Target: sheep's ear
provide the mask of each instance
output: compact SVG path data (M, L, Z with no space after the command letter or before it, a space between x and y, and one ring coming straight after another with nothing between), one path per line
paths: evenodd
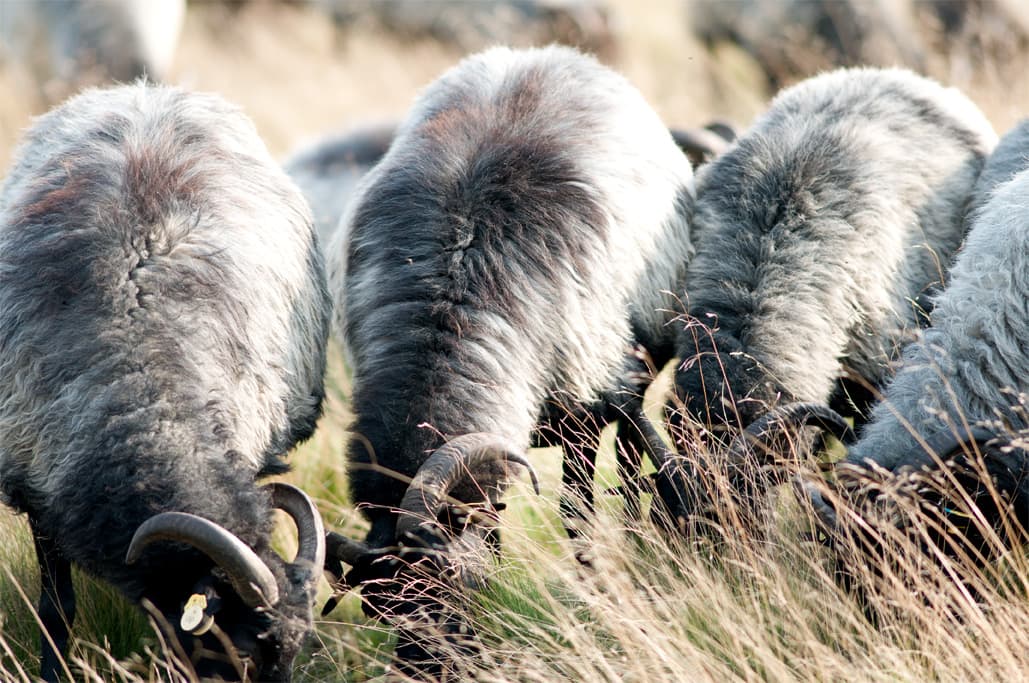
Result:
M214 623L214 614L216 608L205 592L198 592L191 595L184 606L179 625L182 630L193 635L202 635L208 631Z
M690 161L694 168L712 160L724 152L730 145L733 138L725 138L722 134L733 135L731 128L727 130L713 131L707 128L675 129L669 129L673 139Z

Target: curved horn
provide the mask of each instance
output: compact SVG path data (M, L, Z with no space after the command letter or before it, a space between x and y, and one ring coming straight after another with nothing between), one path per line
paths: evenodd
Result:
M137 561L145 548L152 543L159 541L173 541L191 546L201 551L226 573L233 587L245 604L252 608L275 605L279 599L278 587L273 573L255 552L232 533L215 523L192 514L180 512L164 512L150 517L138 527L130 543L126 556L126 563L131 564Z
M336 532L329 532L326 536L326 553L328 557L334 558L348 565L353 566L370 553L371 549L364 543L350 539Z
M719 136L727 142L731 143L738 137L735 127L729 122L724 120L716 119L704 125L703 128Z
M319 571L325 566L326 540L323 524L317 509L309 496L297 487L281 482L273 482L264 487L270 491L273 507L283 510L293 519L298 531L298 550L294 562L300 560L308 562Z
M841 415L827 405L816 403L791 403L772 410L755 420L735 439L730 448L731 453L741 453L746 445L753 443L765 445L769 442L769 437L782 431L782 425L799 427L808 426L817 426L831 433L846 445L852 444L856 439L854 432Z
M539 482L535 470L517 448L493 435L486 433L472 433L453 438L434 452L422 465L411 482L400 504L400 516L397 523L396 533L397 539L411 531L423 521L434 517L444 499L465 474L473 473L485 465L500 461L519 464L528 470L535 492L539 495Z

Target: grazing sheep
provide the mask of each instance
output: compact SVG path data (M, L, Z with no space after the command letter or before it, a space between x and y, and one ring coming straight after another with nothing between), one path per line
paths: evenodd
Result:
M0 46L32 75L45 101L56 102L83 86L113 81L129 82L143 76L159 81L167 77L178 40L185 12L185 0L32 0L0 3Z
M355 191L358 183L371 168L379 161L389 148L396 128L396 124L383 124L328 136L292 154L283 164L285 170L301 190L311 207L320 244L327 245Z
M626 404L639 403L639 379L631 373L633 340L671 352L674 336L667 324L673 291L692 252L687 217L694 193L690 165L652 109L623 78L573 49L555 47L519 51L499 47L466 59L423 92L385 157L366 177L329 252L330 280L337 303L337 321L353 370L353 437L348 449L351 495L372 522L365 547L350 547L337 538L338 558L354 565L348 585L384 566L363 561L380 549L414 544L420 521L437 519L446 498L490 508L500 498L507 462L522 463L538 422L548 423L537 440L569 446L565 461L566 513L575 516L570 499L593 500L590 486L599 428Z
M574 46L608 60L616 55L616 41L607 3L602 0L429 0L308 0L329 13L339 25L374 26L405 38L432 38L446 44L453 45L466 52L477 51L495 45L527 46L557 43Z
M924 60L922 38L918 31L918 16L911 0L690 0L685 3L691 33L709 48L723 42L735 43L753 58L764 72L773 92L792 82L834 67L867 65L886 66L899 65L922 69Z
M1024 343L1029 334L1028 289L1026 257L1029 252L1029 121L1025 121L1005 136L987 164L976 190L976 211L970 215L968 236L950 271L949 284L935 299L931 326L904 351L902 364L857 442L836 469L839 488L860 498L863 485L870 481L911 480L918 495L936 495L928 485L916 483L941 472L953 474L982 511L987 524L1000 524L1000 511L990 488L1007 497L1022 527L1029 525L1029 450L1024 439L1029 426L1026 397L1029 386L1029 358ZM836 532L838 512L813 483L803 486L828 530ZM961 516L960 496L938 506L956 528L968 527L970 518ZM975 467L977 452L981 455L985 473ZM991 486L983 486L982 474L992 479ZM964 528L973 536L981 530Z
M247 117L217 97L140 84L82 93L36 121L25 137L0 195L0 491L5 502L29 517L41 569L40 617L62 651L75 610L70 564L111 583L133 601L150 601L173 625L186 653L197 653L196 673L263 680L289 680L291 663L311 625L311 601L324 559L324 537L316 511L301 492L285 485L257 486L255 479L287 470L281 456L310 435L320 414L330 302L308 210L299 192L271 158ZM298 523L301 547L296 562L286 563L269 547L274 507L285 509ZM42 676L55 680L62 666L43 638ZM232 640L245 672L226 664L217 631Z
M810 79L782 92L763 116L724 154L701 170L692 225L699 238L698 251L689 266L684 290L688 303L688 322L679 334L675 395L683 409L669 412L674 434L683 435L689 421L717 436L750 426L751 436L777 434L765 413L779 405L827 403L845 373L874 388L888 379L891 362L917 326L919 313L913 302L937 284L962 238L962 221L970 193L996 137L985 117L962 93L903 70L843 69ZM844 424L818 407L790 412L790 421L817 421L842 433ZM689 509L672 513L689 518ZM867 406L857 405L859 417Z

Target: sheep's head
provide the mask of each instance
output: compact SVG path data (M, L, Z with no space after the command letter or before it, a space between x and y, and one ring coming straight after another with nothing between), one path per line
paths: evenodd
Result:
M396 512L393 544L379 548L329 533L327 569L343 589L361 586L365 613L392 622L401 633L396 655L401 662L434 658L417 631L428 624L446 637L463 635L464 625L453 620L449 608L467 586L476 587L485 580L484 562L490 556L489 541L497 524L497 514L504 506L499 502L500 484L512 462L528 469L537 494L540 486L534 469L515 447L491 435L478 433L453 438L428 457L413 478ZM332 610L337 602L335 598L326 605L323 614ZM353 567L344 575L343 564Z
M152 543L171 541L194 548L213 561L215 568L196 582L187 594L169 595L165 590L146 597L169 625L199 677L277 681L291 680L292 664L312 626L312 607L316 584L325 562L325 538L321 520L313 503L302 491L284 483L268 484L273 506L286 512L297 524L299 547L295 561L287 562L270 551L266 560L236 536L214 522L183 512L163 512L147 520L136 530L126 556L126 563L136 563Z
M675 398L667 407L667 416L672 437L682 442L691 431L688 425L700 425L705 442L711 442L712 447L728 444L741 429L754 422L775 405L792 402L790 395L777 384L755 358L745 351L739 341L732 336L699 324L692 324L687 329L679 353L683 360L675 374Z
M844 418L822 404L790 403L769 411L752 422L725 446L701 447L685 442L687 449L685 453L674 452L666 447L647 417L640 411L634 418L642 431L657 470L654 476L655 494L655 517L664 527L670 523L681 532L693 521L713 520L717 515L714 501L726 494L733 498L738 512L744 513L754 508L754 502L767 488L785 481L800 441L799 434L813 428L831 434L844 443L853 443L854 434ZM723 487L714 480L715 476L720 477Z
M894 552L888 546L918 547L926 554L941 557L963 557L980 566L1009 544L1023 541L1029 518L1029 450L988 429L974 428L967 430L944 430L914 448L889 469L877 466L874 460L849 458L836 466L832 481L800 477L795 480L795 492L814 513L817 539L834 548L841 575L849 582L860 568L883 568Z

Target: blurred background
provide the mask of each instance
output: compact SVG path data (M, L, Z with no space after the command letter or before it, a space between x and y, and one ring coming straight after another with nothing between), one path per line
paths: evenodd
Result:
M33 118L83 86L147 74L153 79L220 94L245 109L275 156L283 160L350 130L371 131L370 159L421 88L468 53L499 43L523 46L559 42L580 46L629 77L671 127L690 128L721 119L743 130L779 88L836 65L903 65L967 92L1002 134L1029 111L1029 0L453 0L0 0L0 169L7 169L18 137ZM520 575L484 599L486 618L496 618L495 642L513 637L505 622L544 624L537 640L510 640L512 653L551 642L544 613L557 622L573 660L551 655L519 660L524 667L539 666L539 674L508 673L511 680L557 680L547 665L566 672L568 680L656 680L647 659L612 654L610 640L654 650L654 633L667 636L657 662L669 662L667 680L731 680L750 670L763 680L870 680L868 660L908 663L878 680L984 680L981 649L952 640L964 632L946 620L909 622L920 646L911 646L837 616L856 607L831 591L830 575L818 591L801 581L785 604L754 613L732 601L754 582L779 588L796 578L803 554L755 564L757 575L708 570L688 556L684 568L670 561L666 580L676 600L650 601L644 594L627 613L646 628L605 620L596 641L584 637L579 604L596 604L595 615L624 615L635 586L655 579L635 576L641 566L627 553L622 571L603 574L617 583L591 594L572 561L556 565L513 533L515 551L532 553L537 574ZM364 523L346 500L342 469L349 387L339 353L331 355L327 411L313 439L294 456L291 480L313 495L331 527L357 538ZM37 584L36 565L24 520L0 509L0 651L0 679L29 680L17 660L35 663L37 628L27 607ZM354 595L337 614L319 624L318 643L301 667L300 680L363 679L382 671L367 662L389 658L388 630L363 621ZM83 593L77 631L120 658L140 651L139 639L148 630L142 616L100 587ZM554 554L568 553L557 523L555 494L561 454L533 457L548 486L545 507L519 487L509 496L520 521L510 527L535 529L532 539ZM1009 637L1007 652L1025 653L1023 608L981 637L991 646ZM364 167L359 163L326 180L327 193L345 194ZM1011 671L995 666L993 680L1020 680L1029 666L1017 660ZM599 678L600 672L631 670L640 676ZM800 633L783 654L780 633ZM707 614L697 638L693 614ZM107 663L95 680L114 680ZM936 659L918 657L934 641ZM923 615L921 602L913 599L910 614ZM682 576L692 576L693 590L682 590ZM575 595L566 609L554 595ZM683 676L700 665L708 676ZM870 654L848 659L847 648ZM794 667L811 662L807 677ZM524 598L528 590L544 608Z
M0 166L7 168L15 141L30 119L85 84L129 79L143 70L158 79L196 89L216 91L241 105L256 123L272 152L280 157L326 134L401 117L417 90L467 53L498 43L525 45L561 42L579 46L626 74L672 127L696 126L717 118L744 127L779 87L838 64L904 65L963 89L984 109L1000 133L1029 111L1029 81L1024 78L1029 50L1029 3L1021 0L187 0L0 0Z

